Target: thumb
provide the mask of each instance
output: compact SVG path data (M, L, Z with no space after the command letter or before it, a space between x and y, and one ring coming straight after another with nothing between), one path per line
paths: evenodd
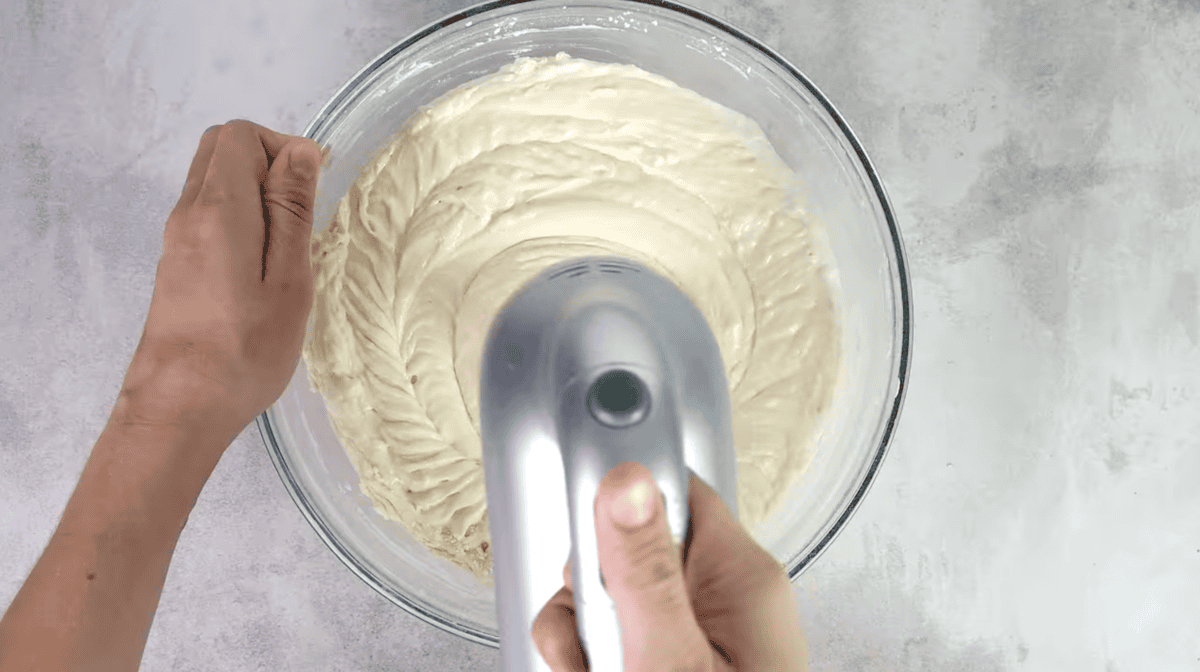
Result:
M297 137L290 140L271 164L264 188L264 203L269 217L266 259L266 272L267 276L290 277L297 272L309 272L310 241L313 222L313 211L318 174L322 157L319 145L310 138Z
M607 591L615 603L625 655L625 669L630 672L670 669L711 669L712 650L697 623L683 577L681 556L671 537L662 496L650 471L638 463L626 463L612 470L600 485L595 506L596 530L601 569Z

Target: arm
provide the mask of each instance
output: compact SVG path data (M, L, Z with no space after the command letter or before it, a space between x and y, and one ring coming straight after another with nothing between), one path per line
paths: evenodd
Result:
M232 122L205 133L182 196L166 225L164 249L146 326L110 418L96 444L51 541L0 622L0 672L91 670L134 672L138 667L175 545L202 488L229 443L283 392L298 360L311 299L309 238L319 150L312 141L284 136L246 122ZM311 170L295 170L294 158L307 159Z
M95 446L53 537L0 623L0 670L137 670L176 542L205 481L237 430L231 427L139 424L136 394L122 391L109 422Z

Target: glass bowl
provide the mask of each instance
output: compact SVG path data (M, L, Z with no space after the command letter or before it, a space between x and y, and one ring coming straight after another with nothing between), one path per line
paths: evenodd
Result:
M317 190L315 216L319 233L334 219L338 203L360 173L414 113L460 85L493 73L520 56L552 56L560 52L596 61L628 63L670 79L756 121L800 180L796 187L801 204L823 228L826 245L835 265L831 277L843 335L841 379L811 463L773 516L749 532L781 561L794 580L831 543L865 495L885 454L903 401L910 349L910 299L902 244L883 185L853 133L825 96L792 65L753 38L701 12L660 0L532 0L481 4L430 25L379 56L336 93L304 132L330 150ZM483 586L474 576L429 552L399 525L380 516L360 489L358 476L331 427L323 398L312 390L302 363L281 399L257 419L260 432L287 490L319 535L353 572L396 604L429 623L492 648L499 645L493 589Z

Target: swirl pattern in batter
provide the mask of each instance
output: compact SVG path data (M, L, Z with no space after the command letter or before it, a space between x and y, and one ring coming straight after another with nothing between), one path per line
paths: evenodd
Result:
M484 338L502 303L545 267L570 257L615 254L641 262L677 284L703 312L719 343L730 384L738 468L740 519L750 530L770 514L810 460L825 409L830 405L840 364L839 328L827 274L829 261L819 254L812 223L794 202L795 179L755 123L661 77L627 65L603 64L562 56L519 60L498 73L457 89L413 117L386 149L366 168L341 202L333 225L314 239L315 291L312 326L303 354L313 386L325 398L334 428L360 476L362 489L383 515L400 523L426 547L487 581L491 566L479 418L479 382Z

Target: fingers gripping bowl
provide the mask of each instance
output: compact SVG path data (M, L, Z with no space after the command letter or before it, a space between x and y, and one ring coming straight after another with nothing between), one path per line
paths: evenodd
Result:
M842 361L840 379L812 460L774 513L749 532L797 577L832 541L864 495L886 451L903 398L908 365L910 317L907 278L900 238L882 185L854 136L823 95L794 68L752 39L710 17L669 3L620 0L542 1L484 4L440 21L394 47L365 68L328 103L304 133L329 149L329 158L318 185L315 218L318 233L333 220L340 201L364 169L413 114L459 86L491 74L520 57L551 57L561 52L593 61L631 64L667 78L758 122L779 155L799 177L797 189L802 207L822 226L835 271L830 281L839 313ZM259 418L259 429L287 489L316 531L352 571L386 597L425 621L479 643L498 646L494 594L470 573L431 553L399 524L383 518L359 487L359 477L332 427L323 398L312 390L303 364L280 400Z

